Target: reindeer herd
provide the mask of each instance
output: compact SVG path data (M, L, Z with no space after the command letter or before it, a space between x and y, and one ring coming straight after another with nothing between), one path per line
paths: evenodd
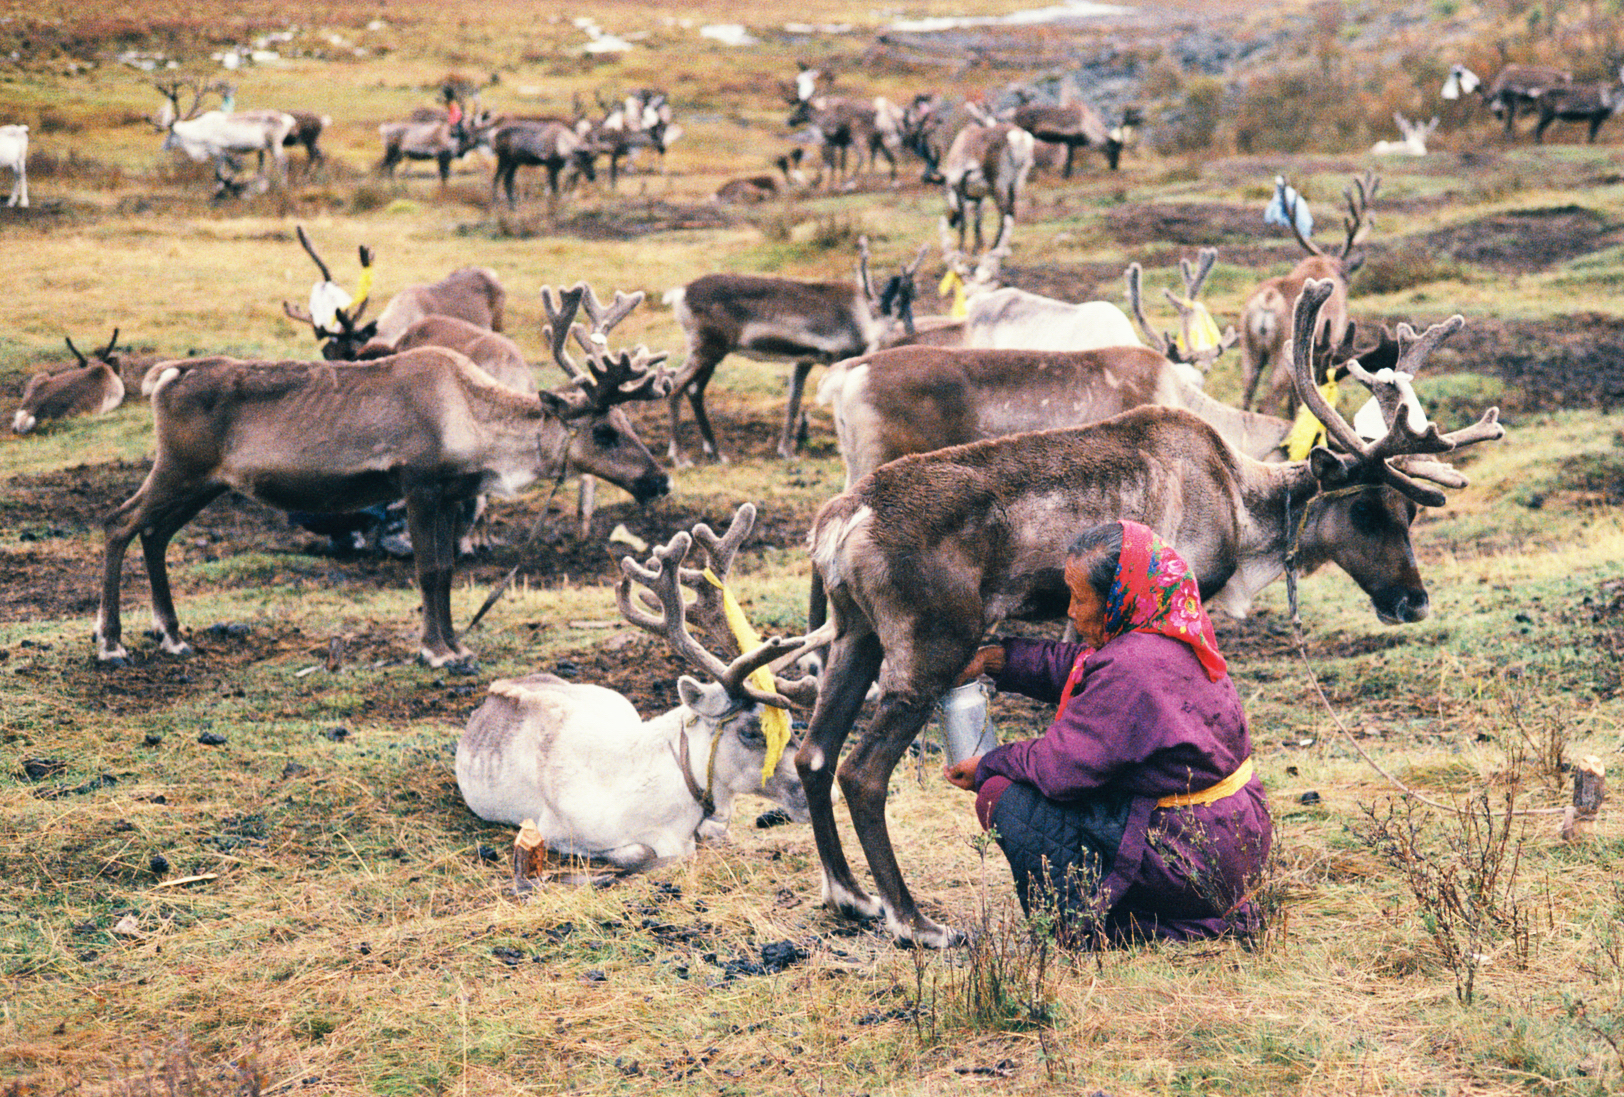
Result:
M1247 295L1238 327L1221 333L1199 298L1218 256L1205 248L1164 294L1177 319L1165 333L1147 316L1140 265L1123 272L1127 312L1110 301L1063 302L1001 284L1021 187L1040 141L1100 150L1113 170L1128 136L1068 91L1057 105L1020 104L1006 120L972 103L961 131L933 158L941 105L833 97L819 71L805 66L791 91L798 121L817 136L828 175L913 148L943 185L949 210L940 227L942 262L962 286L962 317L914 317L916 284L928 247L876 286L866 239L850 283L710 272L665 295L687 340L680 367L646 347L611 349L611 335L644 295L544 288L542 342L563 380L543 389L505 323L506 293L495 271L473 265L401 291L369 322L373 251L361 247L362 288L348 295L301 226L297 238L321 274L307 305L283 308L314 334L322 361L202 357L156 362L139 379L153 410L155 459L140 489L108 516L94 653L110 669L130 661L121 633L121 564L139 536L159 652L187 655L164 560L169 541L212 500L232 490L284 511L329 514L403 501L422 601L419 658L430 667L473 668L450 615L454 566L481 499L580 473L605 478L643 502L671 493L673 481L632 426L625 404L666 400L671 466L692 464L680 441L682 402L691 409L704 460L725 463L704 403L707 384L731 353L792 364L778 454L789 459L809 427L801 405L814 366L827 367L815 398L830 407L847 481L819 510L806 538L810 580L807 632L762 642L739 629L726 580L757 513L744 504L727 532L677 530L645 563L626 557L616 600L624 619L663 638L704 677L680 679L677 709L646 721L614 691L538 673L494 682L457 748L456 780L468 806L486 820L533 825L549 848L637 871L724 835L734 795L766 794L813 827L826 905L850 917L881 918L898 941L943 948L961 937L923 914L901 875L884 809L889 776L984 637L1007 619L1058 619L1065 607L1062 556L1077 529L1119 517L1146 523L1181 551L1208 606L1243 616L1260 591L1293 568L1341 567L1387 624L1421 621L1431 608L1410 538L1414 517L1466 483L1449 456L1504 433L1492 407L1471 427L1444 434L1417 404L1411 381L1461 317L1357 350L1347 297L1380 183L1370 172L1350 184L1340 247L1324 249L1285 211L1306 259ZM438 160L442 180L458 151L487 140L498 160L492 200L523 164L561 165L608 133L661 153L678 132L663 96L650 93L609 105L603 122L496 118L482 111L385 127L387 157ZM183 114L176 84L166 89L165 138L230 180L248 151L282 171L298 118L283 111L199 111L203 90ZM113 336L104 351L31 381L14 430L54 415L105 411L124 398ZM1300 402L1327 436L1297 461L1282 451L1292 420L1250 409L1266 374L1263 405L1289 416ZM1240 408L1205 393L1206 371L1238 342L1246 379ZM837 779L873 879L872 895L847 862L831 804ZM1350 424L1320 390L1329 377L1352 378L1371 390L1370 403ZM807 732L786 751L778 733L784 708L807 715ZM976 207L989 196L999 211L997 238L984 249ZM874 712L848 751L841 753L869 700Z

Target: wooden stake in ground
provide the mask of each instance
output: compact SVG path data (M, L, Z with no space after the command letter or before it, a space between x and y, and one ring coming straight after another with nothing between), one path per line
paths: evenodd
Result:
M525 818L515 839L513 864L515 892L524 892L532 887L529 880L536 870L544 840L534 821Z
M1598 756L1590 755L1579 762L1573 769L1573 804L1564 811L1561 834L1564 841L1575 841L1582 835L1578 825L1594 820L1605 797L1605 765Z

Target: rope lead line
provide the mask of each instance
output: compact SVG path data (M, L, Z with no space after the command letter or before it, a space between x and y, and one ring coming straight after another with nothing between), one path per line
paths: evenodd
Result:
M1310 507L1318 500L1327 500L1364 490L1364 484L1316 495L1308 500L1293 528L1290 490L1285 493L1285 524L1289 537L1285 560L1288 598L1294 642L1309 680L1337 729L1363 760L1404 796L1439 811L1458 813L1458 808L1429 798L1412 789L1382 767L1359 743L1332 705L1315 672L1307 650L1299 612L1297 593L1297 561L1301 535ZM1510 815L1521 816L1563 814L1565 808L1530 808L1511 811Z

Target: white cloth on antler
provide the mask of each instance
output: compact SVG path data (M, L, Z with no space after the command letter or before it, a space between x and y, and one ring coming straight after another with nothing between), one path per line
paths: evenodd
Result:
M1376 382L1395 386L1400 394L1400 405L1406 409L1410 427L1418 434L1424 432L1429 421L1428 414L1421 405L1412 384L1413 375L1409 373L1385 368L1377 371L1372 375ZM1388 432L1387 420L1377 399L1372 395L1355 415L1352 426L1364 442L1373 442L1385 436Z
M323 281L314 285L310 295L309 312L315 327L330 330L335 327L338 310L349 307L353 300L350 294L331 281Z
M1264 223L1290 228L1291 222L1288 218L1288 211L1294 207L1297 230L1306 239L1313 234L1313 218L1308 206L1295 189L1288 184L1283 176L1277 175L1275 179L1275 190L1264 212Z

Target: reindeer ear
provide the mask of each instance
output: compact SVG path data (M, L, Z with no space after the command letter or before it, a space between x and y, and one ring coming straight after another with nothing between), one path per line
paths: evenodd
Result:
M1349 483L1348 469L1339 456L1323 446L1315 446L1308 457L1311 472L1323 490L1333 490Z
M678 693L681 703L700 715L710 719L719 719L726 716L733 707L733 702L724 689L715 684L707 685L688 675L681 675L678 680Z

